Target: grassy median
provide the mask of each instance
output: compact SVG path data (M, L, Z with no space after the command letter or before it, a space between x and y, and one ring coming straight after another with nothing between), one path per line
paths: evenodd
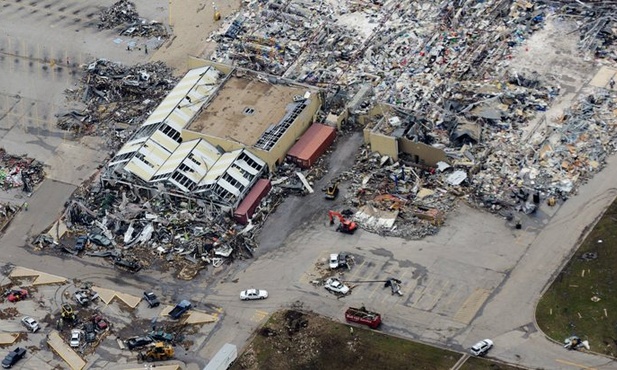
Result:
M538 325L547 335L557 341L563 342L567 337L575 335L584 340L588 340L592 351L606 354L615 357L617 353L617 275L617 202L611 205L571 259L539 302L536 313Z

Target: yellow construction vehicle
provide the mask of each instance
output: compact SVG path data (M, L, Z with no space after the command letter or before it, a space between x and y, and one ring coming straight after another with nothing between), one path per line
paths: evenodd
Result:
M157 342L144 353L139 353L139 359L142 361L149 361L147 362L156 361L164 361L173 358L174 354L174 349L171 345L161 342Z
M339 192L338 183L339 182L334 182L336 183L331 183L325 190L325 199L330 200L335 200Z

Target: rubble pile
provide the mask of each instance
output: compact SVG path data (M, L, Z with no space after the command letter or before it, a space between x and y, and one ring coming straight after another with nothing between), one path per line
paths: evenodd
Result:
M354 167L337 177L336 181L349 181L345 203L350 208L341 213L352 215L361 228L382 235L402 237L408 239L419 239L436 233L445 220L445 215L455 207L456 196L449 194L437 175L433 169L415 164L404 155L394 164L389 157L370 152L369 146L361 148Z
M555 1L551 0L545 2L549 3L562 17L575 19L579 26L577 30L580 38L579 45L580 49L585 52L590 52L597 58L602 58L611 59L617 62L617 1L613 0L565 0Z
M94 134L105 136L108 140L108 145L115 149L119 148L135 129L139 127L177 83L177 78L173 77L171 69L162 62L156 62L126 66L103 59L99 59L84 67L84 72L79 89L67 91L68 98L78 102L82 108L58 114L58 126L64 130L68 130L81 134Z
M88 235L90 240L85 249L85 254L91 256L109 258L110 262L123 269L134 272L142 268L155 267L161 270L172 268L182 277L191 278L208 265L218 266L233 259L251 257L256 244L253 240L255 229L236 229L234 223L225 212L209 207L205 202L165 197L153 197L142 194L136 189L123 185L111 187L95 183L89 187L78 190L68 202L63 216L61 220L72 235ZM55 231L53 227L51 231L36 238L33 243L37 248L58 247L65 251L76 255L80 252L73 247L74 237L64 237L57 244L52 236ZM93 235L102 235L106 238L96 238L96 244ZM110 242L100 242L106 239Z
M32 158L25 156L17 156L8 154L3 148L0 148L0 184L5 191L14 188L22 188L23 192L31 193L36 185L42 182L45 177L44 164Z
M4 227L12 220L14 216L20 209L20 207L18 206L7 203L0 203L0 230L4 230Z
M417 104L430 98L434 90L449 80L463 80L484 77L495 69L496 61L507 56L511 48L519 44L542 25L546 5L496 0L478 3L462 1L448 2L383 2L324 1L317 4L296 0L284 3L278 0L264 2L253 1L220 32L211 37L219 42L213 59L224 62L233 61L246 67L284 76L293 80L321 85L337 84L346 85L368 81L375 85L378 100L396 104L406 109L416 109Z
M564 199L575 194L579 186L604 167L608 156L615 152L617 99L604 90L598 90L595 94L582 97L575 105L568 109L559 117L551 122L547 122L528 138L504 134L500 135L502 146L492 145L492 150L486 152L485 156L477 158L483 163L483 167L499 169L498 174L487 171L478 172L471 178L475 197L481 205L493 207L497 204L514 205L520 212L530 208L524 205L516 206L522 199L525 203L530 193L541 193L542 198L551 198ZM516 157L507 153L517 153Z
M154 21L148 21L139 17L135 4L127 0L119 0L111 6L103 10L99 16L100 21L98 25L99 29L111 29L122 25L123 29L120 33L120 35L146 37L167 37L168 33L164 25Z
M127 23L135 23L140 19L136 9L135 4L127 0L120 0L102 11L99 16L100 19L99 28L108 29L113 28L119 25Z

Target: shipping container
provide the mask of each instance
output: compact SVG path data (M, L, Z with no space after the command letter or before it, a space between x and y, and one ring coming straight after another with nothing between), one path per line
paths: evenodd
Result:
M336 135L336 131L334 127L321 124L313 124L308 129L292 147L287 154L287 159L292 162L305 169L311 167L316 161L329 147L333 142Z
M237 208L234 213L234 219L239 223L244 225L248 224L249 219L251 218L255 210L260 203L262 199L266 196L271 188L271 184L269 180L265 179L259 179L255 184L247 195Z

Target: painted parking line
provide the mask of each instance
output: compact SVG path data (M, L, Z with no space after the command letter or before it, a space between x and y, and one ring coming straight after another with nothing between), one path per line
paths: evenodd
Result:
M434 308L437 304L443 295L449 285L449 280L444 280L446 281L440 281L438 285L441 287L435 292L435 288L430 295L432 299L430 303L429 307Z
M418 296L416 300L412 304L412 306L416 307L415 306L422 298L425 293L430 287L434 282L436 280L432 278L430 278L427 284L423 286L422 287L418 294Z
M465 324L469 324L476 314L480 308L488 298L490 294L490 291L485 289L476 289L465 301L459 310L455 314L453 318L454 320Z
M359 265L354 265L352 269L352 272L346 280L358 280L357 278L359 273L362 268L366 263L366 259Z
M269 312L260 310L256 310L254 314L252 316L250 320L254 322L259 322L269 315Z

